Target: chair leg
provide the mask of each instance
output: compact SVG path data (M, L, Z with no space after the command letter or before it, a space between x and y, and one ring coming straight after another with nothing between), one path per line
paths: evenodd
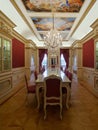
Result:
M34 95L33 104L34 107L38 106L37 105L37 99L36 95Z
M46 105L44 105L44 121L46 118Z
M62 121L62 106L60 104L60 118Z

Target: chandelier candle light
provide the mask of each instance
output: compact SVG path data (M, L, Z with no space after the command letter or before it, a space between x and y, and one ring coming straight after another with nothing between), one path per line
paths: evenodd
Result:
M49 51L56 51L62 44L62 37L58 30L56 29L54 24L55 22L54 18L54 14L52 12L53 18L53 27L44 37L44 43L48 48Z

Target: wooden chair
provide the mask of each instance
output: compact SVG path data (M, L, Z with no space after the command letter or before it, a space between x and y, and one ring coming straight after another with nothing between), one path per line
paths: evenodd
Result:
M60 117L62 120L62 79L59 77L55 75L50 75L52 76L49 76L44 79L44 86L45 84L44 88L45 86L44 91L44 113L45 111L44 119L46 119L46 109L47 105L59 105L60 107Z
M25 81L27 90L27 94L26 99L27 100L29 94L33 94L35 97L36 89L36 85L34 81L28 81L26 74L25 76Z

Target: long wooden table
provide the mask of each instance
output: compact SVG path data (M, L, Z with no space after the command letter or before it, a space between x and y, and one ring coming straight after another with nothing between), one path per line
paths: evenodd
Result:
M46 70L45 71L43 74L39 74L38 77L38 79L36 81L36 93L38 105L37 107L39 110L40 105L39 92L40 88L43 88L44 90L44 78L48 76L53 74L56 75L60 76L62 79L62 87L65 87L67 90L66 107L68 110L69 106L68 104L69 104L70 90L70 86L69 85L71 82L68 78L64 73L63 71L62 71L58 68L49 68Z

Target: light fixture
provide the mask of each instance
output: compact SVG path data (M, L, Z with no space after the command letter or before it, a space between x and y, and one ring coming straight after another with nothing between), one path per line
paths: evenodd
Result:
M49 51L54 52L57 50L58 50L58 47L59 49L62 44L62 37L58 30L55 28L55 21L53 12L52 11L53 21L53 25L51 30L45 35L44 36L44 43L48 49Z

